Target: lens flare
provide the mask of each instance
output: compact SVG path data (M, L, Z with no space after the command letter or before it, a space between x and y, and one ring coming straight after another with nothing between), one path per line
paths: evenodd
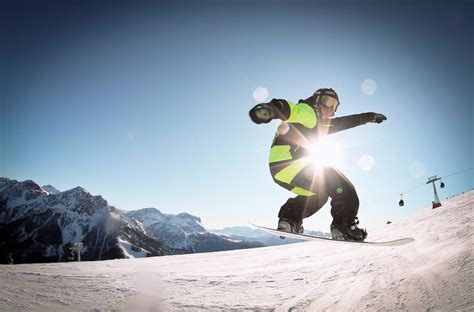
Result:
M262 87L258 87L254 90L253 94L254 100L258 102L262 102L266 100L269 94L267 88Z
M367 95L373 95L375 92L377 88L377 84L375 80L370 79L366 79L362 82L361 87L361 89L364 94Z
M327 138L318 141L312 144L309 148L310 156L313 163L317 166L323 167L326 166L338 166L340 159L341 151L342 149L339 143Z
M366 171L370 171L374 167L375 163L374 157L370 155L362 155L359 160L359 166L362 170Z

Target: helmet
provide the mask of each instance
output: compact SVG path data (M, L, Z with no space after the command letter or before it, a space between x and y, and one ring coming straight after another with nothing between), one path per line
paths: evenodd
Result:
M331 108L335 111L336 111L340 103L338 97L337 93L331 88L321 88L314 92L313 96L316 104L322 105L326 107Z

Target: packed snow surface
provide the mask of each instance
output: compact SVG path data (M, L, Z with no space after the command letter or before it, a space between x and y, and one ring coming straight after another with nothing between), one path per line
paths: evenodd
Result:
M433 210L428 208L409 217L375 229L369 229L370 240L386 240L404 237L414 237L416 242L398 247L377 247L366 245L311 241L274 247L185 255L89 262L12 265L0 265L0 310L69 310L182 311L256 310L261 311L376 311L397 310L420 311L465 311L474 309L474 296L473 235L472 224L474 191L442 203L442 207Z

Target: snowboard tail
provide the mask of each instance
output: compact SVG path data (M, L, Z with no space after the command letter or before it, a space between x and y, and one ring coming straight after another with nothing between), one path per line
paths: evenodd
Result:
M253 226L261 229L268 233L272 234L276 236L284 237L302 240L312 241L335 242L339 243L362 244L377 246L398 246L407 244L415 241L415 238L403 238L387 241L377 241L379 242L371 241L353 241L339 240L335 240L331 238L315 236L304 234L300 234L287 232L274 229L262 226L249 222Z

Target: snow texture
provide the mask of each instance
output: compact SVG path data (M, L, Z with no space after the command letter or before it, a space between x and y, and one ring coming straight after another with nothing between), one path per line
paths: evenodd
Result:
M435 209L428 208L409 217L369 231L370 240L388 240L407 236L415 238L416 242L402 246L381 248L364 245L343 244L312 241L294 244L232 251L134 259L86 262L12 265L0 265L0 308L5 311L28 310L56 310L195 311L240 311L244 310L277 311L472 311L474 307L473 229L472 224L474 191L442 203L442 207Z

